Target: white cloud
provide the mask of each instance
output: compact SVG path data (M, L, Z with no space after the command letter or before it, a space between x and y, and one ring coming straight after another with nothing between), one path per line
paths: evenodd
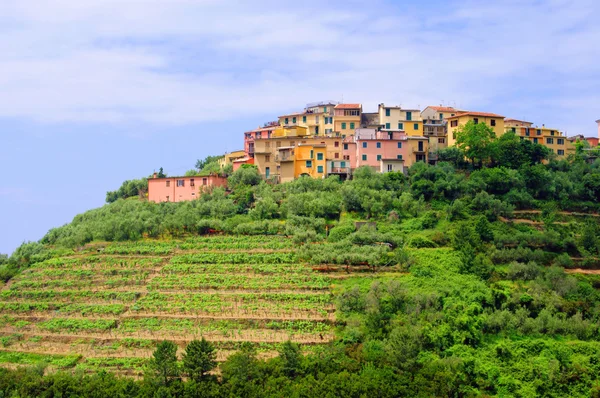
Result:
M32 0L4 0L0 6L0 66L0 116L32 119L41 122L101 122L120 123L132 120L165 124L184 124L232 118L270 110L274 116L281 111L300 108L305 102L333 97L362 102L369 107L384 102L423 107L443 100L467 107L504 113L518 109L518 99L546 91L550 97L539 101L552 108L552 122L562 128L581 131L589 122L557 117L561 110L567 111L581 97L597 99L580 105L593 122L600 114L597 103L600 80L597 63L600 29L594 17L600 7L593 1L569 2L565 0L487 2L473 1L398 9L394 2L347 2L307 7L295 2L261 0L256 2L206 0L47 0L42 3ZM527 117L542 122L548 111L523 104L533 114ZM555 80L550 88L529 77L540 73Z

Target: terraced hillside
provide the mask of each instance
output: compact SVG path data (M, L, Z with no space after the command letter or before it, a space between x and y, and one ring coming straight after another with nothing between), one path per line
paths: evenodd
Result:
M219 351L219 360L223 360L243 342L255 343L263 356L274 356L278 345L288 339L309 346L327 343L334 335L334 309L330 287L335 278L345 278L344 274L323 274L297 262L291 239L274 236L208 236L169 241L149 241L87 245L66 256L51 259L37 264L11 280L0 292L0 361L6 366L47 362L51 368L73 368L91 371L100 368L133 375L139 374L158 341L171 340L183 348L190 340L203 336L216 344Z

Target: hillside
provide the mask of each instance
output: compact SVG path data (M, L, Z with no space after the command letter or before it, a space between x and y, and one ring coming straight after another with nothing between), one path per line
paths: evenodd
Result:
M152 204L132 197L77 216L72 223L49 232L41 242L23 245L0 270L7 281L0 292L2 344L0 360L6 368L47 363L46 375L0 372L0 390L31 394L38 382L87 395L89 385L131 396L150 396L157 390L176 396L214 396L537 396L592 396L599 392L600 352L600 218L596 199L600 162L571 161L510 168L501 167L462 171L449 166L414 165L407 177L396 173L382 175L359 169L352 181L300 179L289 184L269 185L257 179L252 168L243 169L231 179L232 191L217 189L192 202ZM220 378L209 378L197 383L179 379L177 372L162 380L155 371L153 354L163 339L176 343L180 362L189 341L203 337L215 345ZM144 380L107 379L100 369ZM24 377L36 382L18 384Z

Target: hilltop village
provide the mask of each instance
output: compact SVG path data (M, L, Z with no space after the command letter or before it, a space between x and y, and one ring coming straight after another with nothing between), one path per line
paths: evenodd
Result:
M233 172L244 165L254 165L263 178L274 183L284 183L303 176L323 179L334 174L343 180L351 178L353 172L357 167L368 166L379 172L404 172L416 162L438 163L438 152L457 144L456 133L470 122L474 124L486 124L498 138L509 131L521 138L548 148L553 157L560 159L574 153L577 141L586 142L589 147L598 147L600 134L600 120L596 121L598 125L598 137L575 136L568 137L558 129L506 117L498 114L466 110L447 106L429 106L422 110L379 104L376 112L363 112L362 104L326 101L307 104L303 111L279 116L278 120L266 123L262 126L244 133L244 149L225 154L219 161L221 166L232 165ZM227 180L223 175L192 176L160 178L155 174L148 182L148 199L155 202L192 200L196 198L198 189L204 187L226 186Z

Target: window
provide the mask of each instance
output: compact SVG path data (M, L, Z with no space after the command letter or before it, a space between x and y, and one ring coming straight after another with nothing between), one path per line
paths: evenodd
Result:
M269 162L271 161L270 156L271 155L265 155L265 162Z
M451 117L455 116L454 112L453 114L452 112Z
M557 140L557 144L560 145L564 145L564 139L560 138L558 139Z
M334 147L338 148L340 143L339 141L335 141L334 143Z
M334 155L334 158L338 159L339 158L339 154L337 151Z
M276 141L276 147L278 148L282 146L282 142L280 141Z
M496 126L496 121L495 119L491 119L490 123L492 127L493 126Z
M387 171L389 172L393 171L393 165L389 164L387 166Z
M537 129L536 133L538 136L541 135L541 129Z
M557 152L557 153L559 156L563 156L565 152L563 151L565 150L559 149Z
M312 160L307 160L306 163L306 167L308 168L312 168Z
M403 123L398 123L398 128L399 130L403 130Z
M355 123L353 122L350 123L350 128L351 130L355 129Z
M363 142L362 145L363 148L367 148L368 144L367 146L368 143L367 142Z
M360 116L360 111L358 110L345 110L344 112L344 116Z
M419 130L419 124L417 123L415 123L413 127L414 127L414 130Z
M319 173L323 173L323 166L321 165L319 166L317 166L317 172Z
M194 196L195 196L195 192L192 192L191 195Z
M547 138L546 141L547 144L554 144L554 139L552 138Z
M344 131L346 128L346 122L342 122L341 125L343 127L341 127Z
M397 144L398 149L401 149L402 148L402 144L403 143L399 142Z
M348 144L345 143L343 146L343 148L344 150L348 150Z
M195 183L194 179L190 179L190 186L193 187L195 186Z
M305 116L303 116L303 123L306 123L307 117Z
M381 143L379 142L377 142L376 145L377 148L381 148Z
M530 129L528 128L526 128L525 133L526 136L530 136Z
M538 143L538 138L533 138L533 143L536 144Z
M315 115L315 123L318 124L319 124L319 116L317 115Z
M412 119L412 112L408 111L406 113L406 120L411 121Z
M445 142L445 138L438 138L438 143L440 144L444 144Z
M265 147L268 148L270 148L270 144L272 144L268 141L265 142Z
M324 156L323 158L323 154L324 153L321 152L317 153L317 160L323 160Z
M381 155L377 155L377 161L380 161L382 157Z
M365 161L367 161L367 155L365 154L362 155L362 160Z
M203 178L202 183L203 187L204 186L208 185L208 178Z
M343 160L340 164L341 169L342 168L345 168L346 166L346 162L344 161Z
M168 196L166 196L166 201L169 202L170 201L170 197Z
M555 131L553 129L551 132L551 136L554 136L555 135Z
M458 120L452 120L451 123L451 127L457 127L458 125Z
M474 124L478 124L478 118L474 118L473 120Z
M400 160L402 160L402 155L397 155L397 159Z
M181 179L180 179L178 180L177 181L177 187L184 187L185 185L185 180Z
M310 150L310 159L313 159L314 157L314 151L312 150Z
M167 180L166 183L166 187L170 187L170 180Z
M388 108L386 108L385 111L385 116L388 117L390 116L391 112L392 111Z
M270 167L266 167L265 170L265 177L268 178L270 177Z
M289 119L287 118L285 118L284 123L286 126L289 122Z
M327 107L323 107L323 112L326 113L327 113Z
M515 133L516 133L516 128L514 127L512 127L512 132Z
M391 124L389 123L385 123L385 129L389 130L390 128L391 130Z
M297 120L297 118L295 117L292 118L292 123L295 124L296 124Z

